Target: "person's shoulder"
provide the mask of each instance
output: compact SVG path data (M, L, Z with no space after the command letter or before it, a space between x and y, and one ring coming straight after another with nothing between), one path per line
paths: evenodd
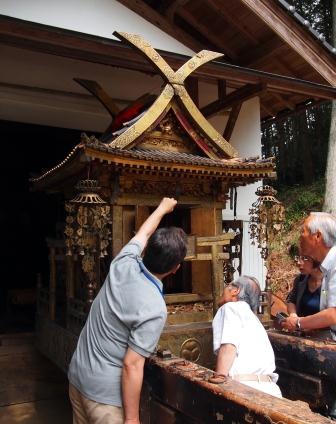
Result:
M121 250L115 257L113 262L114 262L121 259L126 256L140 256L140 255L142 251L142 247L141 243L137 240L133 239L131 239Z
M309 275L301 273L300 273L295 277L294 282L294 284L298 284L304 282L308 279Z
M221 308L224 313L232 313L239 314L247 309L250 309L249 305L246 302L242 301L238 301L234 302L229 302L224 304Z

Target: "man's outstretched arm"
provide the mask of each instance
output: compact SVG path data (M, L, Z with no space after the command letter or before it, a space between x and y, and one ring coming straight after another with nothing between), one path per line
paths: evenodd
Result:
M149 238L154 232L157 228L160 222L164 215L168 213L172 212L177 202L174 198L163 198L158 206L150 216L146 220L141 226L137 232L133 239L139 242L143 248L145 247Z

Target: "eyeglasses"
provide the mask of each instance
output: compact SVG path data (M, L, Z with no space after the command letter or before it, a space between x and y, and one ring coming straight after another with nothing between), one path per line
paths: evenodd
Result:
M238 287L234 284L232 283L234 282L225 282L224 284L224 288L231 288L229 289L233 288L237 288Z
M294 259L296 262L305 262L312 261L312 258L308 256L300 255L302 256L295 256Z

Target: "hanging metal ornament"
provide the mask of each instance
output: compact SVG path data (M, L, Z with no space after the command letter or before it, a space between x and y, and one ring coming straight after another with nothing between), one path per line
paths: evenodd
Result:
M249 234L253 244L257 244L261 251L261 256L263 259L267 259L269 252L269 248L275 237L283 228L284 216L284 208L281 202L278 201L275 197L277 191L270 186L266 185L257 188L256 194L258 198L252 205L251 209L249 211L250 218L249 225Z
M284 207L275 197L277 191L270 186L266 185L257 188L256 194L258 198L252 205L252 207L249 211L250 216L249 231L252 244L256 243L261 250L261 257L266 260L268 258L270 247L276 235L282 230L284 219ZM265 284L265 290L261 293L260 300L260 318L266 328L272 325L271 314L272 291L271 286L271 277L269 268L268 266Z
M111 223L110 208L103 199L99 196L98 192L100 188L97 180L87 179L79 181L75 188L80 192L74 198L65 204L65 209L67 213L65 230L66 240L67 255L79 254L82 258L81 264L83 272L89 276L90 284L96 286L93 282L95 278L95 266L97 262L97 255L101 258L107 255L107 248L111 240L111 232L109 226ZM92 291L87 302L92 302L93 298Z

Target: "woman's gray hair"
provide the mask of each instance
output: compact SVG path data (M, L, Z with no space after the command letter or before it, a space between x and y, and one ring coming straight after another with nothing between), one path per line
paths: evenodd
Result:
M238 296L238 300L247 302L251 308L254 313L257 313L258 309L260 296L261 292L260 286L258 280L254 277L243 275L230 284L240 289Z
M322 212L310 212L310 218L308 222L307 226L311 234L315 234L316 232L320 232L323 238L324 243L328 247L332 247L336 245L336 218L332 215L328 213Z

